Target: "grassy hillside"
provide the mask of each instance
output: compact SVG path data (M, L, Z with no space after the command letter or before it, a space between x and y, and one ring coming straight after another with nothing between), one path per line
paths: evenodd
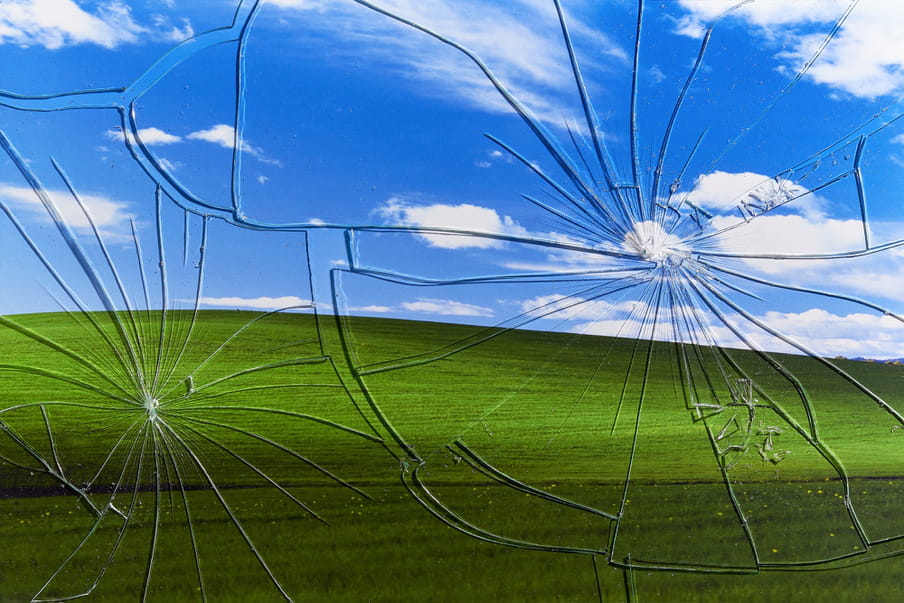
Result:
M622 596L622 576L599 563L599 586L591 556L522 550L478 541L441 523L413 499L398 479L403 445L424 460L419 479L440 504L480 529L516 541L617 551L616 557L729 565L745 573L754 569L740 516L752 529L761 565L840 557L842 566L861 560L864 548L843 501L849 496L871 538L903 533L900 430L850 379L867 384L875 394L899 405L903 367L839 360L846 377L807 357L775 356L772 362L747 351L707 357L670 345L532 331L494 332L471 326L361 318L342 319L342 334L367 396L325 357L312 315L275 315L249 324L254 314L204 311L193 329L186 313L171 313L161 339L158 319L142 315L127 329L143 351L125 350L110 319L97 319L113 345L64 314L16 317L18 323L56 343L56 349L12 329L0 329L1 379L6 435L0 446L0 542L16 544L0 553L0 600L21 601L33 595L74 549L79 551L44 594L62 596L98 585L90 600L135 600L147 584L149 599L192 600L203 584L209 600L279 600L280 594L241 533L252 541L286 592L299 599L594 600L600 588ZM824 572L724 576L634 571L640 600L748 600L770 595L785 600L811 601L831 591L838 600L893 600L903 562L894 558ZM724 474L711 438L730 421L744 424L750 408L730 405L731 389L743 375L755 379L759 403L743 452L725 452L732 468ZM128 360L134 357L146 382L158 376L159 413L183 439L129 427L146 420L148 409L127 403L136 382ZM526 486L623 517L612 545L613 521L511 489L477 469L465 449ZM118 511L132 510L130 522L110 512L99 522L89 507L103 508L112 497ZM801 434L811 434L809 412L814 413L822 452ZM895 551L893 542L874 545L872 555ZM739 433L719 439L719 446L738 441ZM765 451L769 427L780 428ZM694 403L722 406L702 413ZM765 395L786 414L766 408ZM108 381L90 367L103 367ZM697 358L684 366L675 358Z

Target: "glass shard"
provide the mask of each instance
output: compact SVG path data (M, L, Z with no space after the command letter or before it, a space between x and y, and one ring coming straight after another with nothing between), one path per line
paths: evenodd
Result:
M881 2L709 2L633 3L346 0L322 2L240 0L218 6L20 0L0 6L0 44L13 65L0 89L0 508L4 543L0 599L37 601L402 598L663 600L749 598L751 591L785 600L811 600L829 591L848 598L893 599L904 547L902 513L904 315L900 303L904 231L897 207L904 142L897 11Z

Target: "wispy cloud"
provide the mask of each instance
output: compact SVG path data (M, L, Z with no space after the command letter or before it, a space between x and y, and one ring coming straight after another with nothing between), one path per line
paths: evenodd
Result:
M705 309L688 306L676 306L654 318L648 314L649 308L646 303L633 301L610 302L557 295L549 295L522 301L521 305L524 312L546 321L565 321L564 327L574 333L623 337L653 337L663 340L679 339L729 347L748 347L732 330L737 329L750 344L766 351L802 353L800 349L773 336L748 319L736 314L727 314L725 318L732 322L730 328ZM818 308L811 308L800 312L768 311L754 318L809 350L822 356L868 357L877 359L904 357L904 324L892 317L874 313L856 312L841 314ZM675 324L686 324L684 320L674 321L669 313L679 313L693 318L688 323L696 325L691 332L684 331L676 337Z
M901 306L901 293L904 289L904 268L900 263L900 258L894 258L884 263L877 263L864 267L846 266L830 270L825 270L820 275L811 277L811 280L826 283L830 283L834 286L861 295L876 296L891 300L897 305L900 310L904 311L904 306Z
M57 49L65 45L89 43L109 48L113 48L123 43L134 43L146 30L132 19L129 7L120 2L110 2L99 5L95 13L88 13L72 0L8 0L0 4L0 42L26 46L39 45L49 49Z
M251 298L231 296L232 297L200 297L200 303L205 306L227 307L238 308L248 308L266 310L276 310L288 308L303 307L309 307L313 303L309 300L305 300L296 296L290 296L270 297L264 296Z
M496 148L486 153L485 156L475 160L474 165L480 168L489 168L500 162L510 164L515 161L514 157L508 153L504 153Z
M490 308L481 306L452 300L428 298L420 298L414 301L404 302L400 304L400 308L406 311L412 312L438 315L455 316L492 317L495 312Z
M589 315L599 319L607 316L628 315L634 312L639 312L648 308L647 303L640 301L624 301L615 303L611 300L592 300L560 294L550 294L521 301L520 304L522 313L536 317L550 318L556 320L567 320L582 317L586 320Z
M199 140L215 144L224 148L230 149L234 149L236 145L236 133L234 127L226 124L218 124L209 128L192 132L185 137L192 140ZM251 148L245 141L241 145L243 150Z
M418 298L414 300L407 301L394 305L372 304L360 306L346 307L344 311L350 313L369 313L388 314L413 313L440 316L481 317L491 317L495 315L493 309L478 305L454 300L433 298Z
M155 127L150 127L146 128L142 128L137 131L138 137L145 145L164 145L177 143L182 141L181 137L164 131ZM107 131L107 137L112 140L122 142L127 136L131 136L130 132L119 129L116 129Z
M96 226L102 233L113 238L124 235L129 221L132 217L127 204L99 194L84 193L78 196ZM0 183L0 198L11 207L21 209L42 222L50 222L52 218L32 188ZM82 231L90 230L90 222L69 191L58 189L46 189L47 193L65 223L71 228Z
M93 12L89 12L73 0L4 0L0 5L0 44L14 44L25 47L40 46L53 50L72 45L91 44L110 49L116 48L123 44L132 44L147 39L179 42L191 36L195 33L189 20L183 18L175 25L167 16L155 15L147 26L135 22L129 5L118 0L98 3Z
M226 124L218 124L209 128L192 132L186 136L187 139L208 142L227 149L235 149L237 142L236 132L233 126ZM242 140L237 143L242 152L246 153L261 162L281 166L281 162L267 157L262 149L252 145L248 141Z
M161 37L170 41L177 43L187 39L194 35L194 30L189 19L181 18L175 25L168 17L161 15L155 15L153 18L154 27L159 33ZM173 6L169 5L170 9Z
M654 84L658 84L665 80L666 76L659 67L658 65L654 65L647 70L647 76L652 80Z
M163 168L171 172L175 171L185 165L180 162L174 162L169 160L165 158L158 158L158 161Z
M382 313L388 313L392 311L392 307L383 305L367 305L365 306L350 307L345 310L352 312Z
M375 4L451 39L477 53L515 95L542 119L561 124L562 112L561 95L573 95L573 79L567 66L568 60L552 3L533 0L515 0L510 3L490 3L467 0L448 2L440 0L384 0ZM366 44L368 55L386 60L397 67L404 78L415 82L414 93L440 95L485 111L500 113L511 112L510 108L475 65L459 53L410 28L401 28L393 21L352 3L279 0L276 4L285 10L318 12L317 26L329 28L330 33L342 35L344 40ZM621 63L626 60L627 53L603 33L584 24L576 14L569 17L570 28L576 36L592 36L597 55Z
M889 94L900 94L904 89L904 40L899 25L904 19L904 3L875 0L860 0L838 33L807 72L806 77L811 81L829 86L857 97L868 98ZM809 60L825 38L829 28L851 3L847 1L803 0L794 2L752 2L733 12L731 18L744 20L754 26L753 33L766 39L781 40L781 48L776 54L785 69L795 72ZM706 24L735 4L735 0L680 0L689 13L678 25L677 32L695 37L702 36ZM825 25L821 33L812 33L813 24Z
M756 318L775 328L805 349L824 357L898 358L904 356L901 323L891 318L864 314L835 315L820 308L797 313L771 313ZM702 343L738 348L750 345L766 351L801 354L802 350L772 336L745 319L740 319L733 324L733 328L739 329L747 343L743 343L726 325L710 325L696 330L691 336ZM572 330L576 333L607 336L633 337L653 330L654 324L633 318L590 321L576 324ZM664 320L654 325L659 339L670 339L672 326Z
M219 147L231 150L236 147L236 132L233 126L226 124L217 124L208 128L193 131L184 136L165 131L156 127L150 127L142 128L137 131L138 137L143 144L150 146L174 145L188 141L199 141L213 144ZM260 162L278 166L282 166L281 161L267 157L262 148L253 145L246 141L241 141L239 145L242 151ZM134 143L131 132L120 129L115 129L106 131L105 136L112 140L121 142L127 139ZM258 176L257 181L262 184L269 179L265 176Z
M376 210L377 214L389 223L407 226L441 228L464 231L468 233L487 233L507 235L526 235L527 231L509 216L501 216L493 209L470 204L450 205L446 204L412 205L397 197L390 199ZM419 237L431 246L449 249L468 248L498 248L504 244L501 240L483 237L462 235L448 235L432 233L418 233Z

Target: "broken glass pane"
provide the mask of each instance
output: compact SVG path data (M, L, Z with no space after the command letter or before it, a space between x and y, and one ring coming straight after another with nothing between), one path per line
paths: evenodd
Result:
M901 498L904 328L899 296L904 228L896 210L904 143L898 9L881 2L749 2L397 1L145 3L14 0L0 5L0 42L10 65L0 89L0 340L0 511L5 519L0 598L14 600L176 600L354 598L724 600L762 595L811 601L827 591L852 600L893 598L904 540Z

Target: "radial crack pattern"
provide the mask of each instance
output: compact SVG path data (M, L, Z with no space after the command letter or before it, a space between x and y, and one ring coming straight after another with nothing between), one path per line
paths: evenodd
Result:
M751 594L730 576L820 570L796 597L842 592L839 570L904 554L902 514L904 309L900 303L904 241L898 201L904 132L898 14L879 2L799 3L778 12L770 1L635 3L340 0L328 3L239 0L216 7L65 6L70 18L51 18L37 1L0 8L0 47L20 63L0 88L0 511L24 549L2 561L22 583L0 586L1 600L299 598L433 598L448 586L458 598L685 599L706 580L719 600ZM869 598L888 599L897 588L863 568ZM793 592L775 575L761 584L778 598Z

